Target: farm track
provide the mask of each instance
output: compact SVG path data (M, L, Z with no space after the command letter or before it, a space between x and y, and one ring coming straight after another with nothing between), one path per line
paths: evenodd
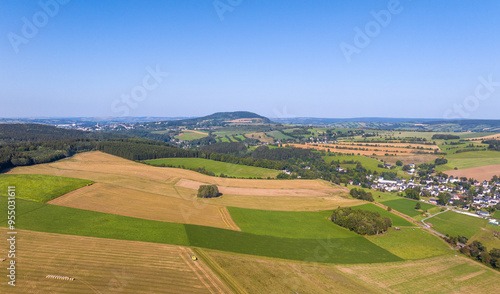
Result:
M197 255L198 257L202 258L206 265L224 281L227 287L229 287L234 293L239 294L248 294L248 292L229 274L212 258L201 249L199 248L193 248L193 250Z

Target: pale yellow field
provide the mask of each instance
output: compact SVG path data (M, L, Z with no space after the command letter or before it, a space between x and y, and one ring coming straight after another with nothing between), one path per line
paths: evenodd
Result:
M491 135L482 137L477 137L465 139L465 140L474 141L491 140L496 140L500 139L500 134L495 134Z
M200 260L195 262L190 259L191 250L187 247L132 241L127 241L36 232L23 230L18 230L16 263L18 267L16 287L7 285L6 277L2 275L0 286L0 293L149 293L231 293L215 274ZM73 277L75 281L69 281L45 278L46 274ZM8 248L3 245L0 249L0 256L5 257ZM0 234L6 235L6 228L0 228Z
M274 142L274 138L268 136L263 132L259 132L257 133L253 133L245 134L244 136L251 139L255 139L260 141L263 142L268 143L272 143Z
M399 156L406 155L413 155L419 151L423 153L433 153L434 149L439 149L439 147L434 145L418 145L426 149L423 150L419 149L405 148L403 146L413 145L417 147L417 144L406 144L402 143L386 144L369 144L363 143L362 146L354 145L351 143L325 144L307 143L305 144L290 144L293 146L298 148L311 149L321 150L340 153L349 154L357 154L370 156L374 154L378 156L387 154ZM344 148L343 149L335 148L336 146ZM392 146L397 144L401 144L401 146ZM433 150L426 150L431 147Z
M319 294L342 293L375 293L370 286L364 286L341 272L334 267L315 264L310 264L298 262L290 262L240 255L231 254L218 251L208 250L203 250L219 265L242 287L249 293L304 293Z
M218 206L204 203L193 194L191 199L182 199L164 196L157 194L139 191L103 183L97 183L69 193L48 202L51 204L76 208L96 211L152 220L210 226L222 228L239 230L224 206Z
M397 262L381 264L373 264L337 266L342 272L366 286L376 291L384 293L493 293L498 291L498 285L500 285L500 273L481 264L461 256L443 256L439 257L431 258L413 261Z
M15 174L46 174L94 180L95 184L74 191L51 201L51 204L154 220L210 226L235 230L239 230L224 207L231 206L260 209L289 210L318 210L331 209L340 206L353 206L361 201L345 198L346 192L341 188L319 180L274 180L232 179L213 177L182 169L156 167L138 163L100 152L89 152L76 155L68 159L46 164L14 168L8 173ZM213 199L198 199L196 195L198 186L203 183L212 183L218 185L223 196Z
M487 180L487 181L491 180L493 176L500 175L500 165L486 165L488 166L483 166L464 169L453 170L443 171L443 173L457 177L461 177L472 178L481 181Z

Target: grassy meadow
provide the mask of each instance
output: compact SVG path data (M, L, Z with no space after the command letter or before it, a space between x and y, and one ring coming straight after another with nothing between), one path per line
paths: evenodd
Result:
M248 166L216 161L202 158L165 158L163 159L147 160L143 162L156 166L171 165L176 167L181 166L194 169L204 167L207 171L211 171L218 176L223 173L226 176L242 178L265 178L269 177L274 178L279 174L279 171L258 167Z
M204 137L208 136L208 133L200 131L198 131L184 130L183 132L178 135L174 137L181 140L187 141L204 138Z
M463 169L483 166L490 165L496 165L500 164L500 152L496 151L472 151L470 152L466 152L453 154L445 156L449 163L444 165L440 165L436 167L436 171L452 170L456 167L458 169Z
M16 175L4 174L0 176L0 189L1 187L0 196L7 196L7 186L16 186L16 197L22 199L35 201L44 203L48 201L63 195L77 189L93 183L92 181L73 178L55 176L45 175Z
M398 197L397 199L389 200L380 202L383 204L393 209L411 217L414 217L422 214L423 211L438 208L437 206L419 201ZM421 207L420 211L415 209L416 203L420 203Z

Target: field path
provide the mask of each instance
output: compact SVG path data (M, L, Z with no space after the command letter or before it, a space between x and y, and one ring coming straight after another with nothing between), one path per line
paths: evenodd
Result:
M240 231L242 230L236 225L229 212L226 207L220 207L219 210L221 217L226 225L229 226L227 227L233 230Z

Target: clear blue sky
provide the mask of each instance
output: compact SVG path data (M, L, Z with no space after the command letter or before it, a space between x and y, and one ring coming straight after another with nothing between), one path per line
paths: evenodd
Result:
M200 116L219 111L249 110L270 117L304 116L323 117L417 117L431 118L455 117L500 119L500 1L419 1L285 0L281 1L255 0L105 1L68 1L64 4L48 0L48 12L36 1L0 0L0 117L139 116ZM148 74L158 66L162 74L155 79ZM372 13L382 11L383 18L378 23ZM363 40L358 32L367 33L371 36ZM121 100L123 95L130 96L127 103ZM29 31L30 26L34 26L37 32Z

